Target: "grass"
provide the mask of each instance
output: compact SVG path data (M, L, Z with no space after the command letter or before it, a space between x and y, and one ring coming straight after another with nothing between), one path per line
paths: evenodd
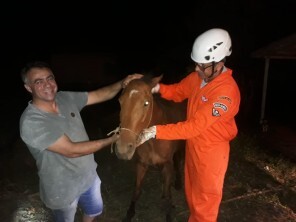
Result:
M234 140L233 144L233 148L234 152L240 152L244 159L252 163L270 175L277 181L283 185L291 187L295 187L296 183L296 164L291 160L287 157L275 150L270 150L261 142L260 135L256 134L257 135L250 135L242 133Z
M296 194L295 183L296 185L296 167L295 163L281 153L269 149L261 141L260 134L256 133L253 134L241 132L231 143L230 161L225 182L223 198L218 222L247 221L267 221L271 222L284 221L296 221L296 208L295 204ZM119 161L110 154L110 150L105 150L98 154L100 167L99 168L99 173L103 182L102 187L102 191L105 207L104 211L100 218L100 221L107 222L119 221L125 215L132 193L134 186L134 170L132 162ZM12 188L6 187L7 183L3 180L0 184L1 190L0 195L3 203L1 220L15 210L13 205L9 203L13 200L21 202L24 207L15 215L21 218L26 218L31 215L34 215L35 219L30 221L50 221L41 219L48 216L46 209L36 195L36 200L32 200L27 193L27 188L23 185L29 181L27 177L25 182L18 183L10 181L13 186ZM148 174L143 188L143 192L138 204L137 210L137 214L134 221L153 221L163 221L163 217L160 209L160 194L161 190L159 174L156 169L151 169ZM175 217L174 221L185 221L189 213L184 196L183 191L175 191L173 188L173 197L176 209L174 213ZM19 164L25 164L21 162L16 162ZM6 208L11 205L11 209ZM22 170L17 173L23 173Z

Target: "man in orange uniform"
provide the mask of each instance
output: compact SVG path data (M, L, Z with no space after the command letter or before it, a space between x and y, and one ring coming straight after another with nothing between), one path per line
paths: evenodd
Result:
M226 59L232 52L231 43L231 39L227 31L218 28L214 28L207 31L198 36L195 41L192 50L191 57L196 66L195 71L191 73L178 83L169 85L157 84L152 90L153 93L160 93L163 98L177 102L188 99L187 112L187 120L176 124L158 125L144 129L139 140L139 145L152 138L169 140L186 139L185 176L185 190L187 202L190 210L189 222L209 222L217 221L218 213L222 197L222 192L225 174L227 169L229 156L230 142L237 134L237 128L235 120L235 116L238 112L240 103L240 92L236 82L232 76L232 70L224 66Z

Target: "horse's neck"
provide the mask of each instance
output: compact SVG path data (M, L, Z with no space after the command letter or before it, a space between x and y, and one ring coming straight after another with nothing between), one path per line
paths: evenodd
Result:
M168 123L167 115L166 114L164 110L164 104L162 104L162 102L160 98L155 98L154 96L153 101L153 106L152 117L150 122L150 126L156 125L159 124L164 124Z
M176 122L184 121L186 118L186 106L187 102L185 101L181 103L174 103L176 102L166 100L160 97L154 96L153 103L153 110L152 117L150 122L150 126L156 125L159 124L178 123Z

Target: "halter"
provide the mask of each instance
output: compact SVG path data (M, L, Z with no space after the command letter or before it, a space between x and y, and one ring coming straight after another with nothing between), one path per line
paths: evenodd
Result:
M139 134L136 133L132 130L131 129L119 126L114 130L113 130L107 134L108 136L112 134L120 134L121 129L122 130L125 130L130 132L136 135L136 139L138 139L139 135ZM148 123L146 127L144 128L148 128L151 122L153 113L153 107L154 109L153 104L153 96L152 94L152 98L151 113L150 118ZM114 143L112 143L111 146L111 153L113 153L113 148L114 144L113 146Z
M128 128L122 127L119 126L118 132L120 133L121 128L122 130L126 130L130 132L131 132L136 135L136 136L138 140L139 134L135 133L135 132ZM148 128L151 122L153 113L153 94L152 97L151 104L152 102L151 109L151 113L149 121L146 127L144 128Z
M130 132L136 135L138 139L139 135L139 134L134 132L134 131L128 128L122 127L120 125L114 130L113 130L107 134L108 136L112 134L113 132L113 134L118 133L120 133L120 130L125 130ZM151 109L151 113L149 121L146 127L144 128L148 128L151 122L153 113L153 96L152 94L152 99L151 103L152 101Z
M126 130L133 133L134 134L138 137L140 135L131 130L127 128L121 127L119 127L119 134L121 130Z

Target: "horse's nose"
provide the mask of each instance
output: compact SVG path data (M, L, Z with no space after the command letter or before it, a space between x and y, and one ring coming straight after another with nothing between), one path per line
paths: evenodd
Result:
M134 143L130 142L124 143L122 141L118 140L116 144L116 148L115 150L116 156L120 159L130 160L132 158L135 151L135 148Z
M120 154L121 153L128 153L132 150L134 149L134 143L132 142L124 142L120 140L119 139L116 143L116 147Z
M128 150L130 150L134 149L134 144L133 143L129 143L127 144Z

